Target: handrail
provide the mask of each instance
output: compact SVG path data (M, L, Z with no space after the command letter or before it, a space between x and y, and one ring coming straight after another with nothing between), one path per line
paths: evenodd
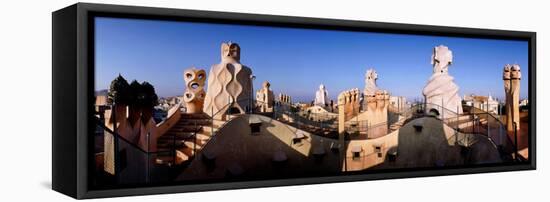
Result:
M111 129L104 125L104 124L99 118L94 116L94 119L98 122L97 125L98 126L102 128L109 133L122 140L129 145L139 150L140 152L149 154L165 152L167 151L160 151L153 152L147 151L143 149L139 146L137 144L133 143L125 138L119 134L111 130Z
M239 100L236 102L231 102L224 106L222 109L230 105L243 101L248 101L254 105L256 105L256 103L260 103L265 104L265 102L249 98L246 98ZM229 122L229 120L224 123L218 128L218 131L211 133L212 139L216 138L216 135L213 134L219 132L221 128L225 127ZM258 106L250 106L249 109L250 107L249 111L253 114L254 113L254 109ZM204 146L203 144L201 151L209 145L212 141L208 141ZM213 117L223 110L219 110L216 114L212 115L212 120L213 118ZM276 113L274 107L274 114ZM275 101L274 104L275 106ZM213 126L212 129L213 131Z
M455 115L459 115L460 114L456 112L443 106L439 104L435 103L421 102L423 103L417 103L414 105L410 107L413 108L415 106L421 106L421 110L423 107L425 111L426 106L430 105L431 106L435 106L439 108L437 110L441 109L446 111L442 111L444 112L449 112Z
M280 108L276 108L274 111L275 115L284 114L291 116L292 116L292 118L296 119L301 122L306 123L308 123L305 125L317 125L325 123L326 125L326 122L334 122L332 121L314 121L300 115L299 112L294 112L287 110L280 110ZM290 105L286 105L287 104L286 103L282 105L285 105L288 107L292 107Z
M169 109L166 118L162 121L156 124L157 130L156 132L158 133L159 137L162 136L172 128L175 123L181 118L181 114L180 109L182 108L182 104L178 103Z
M138 149L140 152L148 154L157 154L161 153L172 152L172 148L171 150L153 151L147 151L142 148L138 145L128 140L116 132L115 132L106 126L104 122L99 119L98 117L94 116L94 118L97 122L97 125L109 133L122 140L126 143L134 148ZM191 137L196 135L201 129L202 131L202 126L201 126L193 132L193 136L192 134ZM147 144L150 145L150 143ZM172 146L175 147L175 145Z
M195 125L196 130L193 134L192 136L194 140L193 149L193 154L195 157L197 150L197 135L199 130L200 132L203 128L203 126L201 126L197 129ZM196 126L196 122L195 120L195 124Z
M279 110L275 110L276 115L277 114L284 114L288 115L297 120L298 123L294 123L298 126L299 129L301 125L306 125L320 127L318 128L337 130L337 124L334 124L340 121L336 119L334 120L317 121L311 120L306 117L302 116L303 115L299 112L294 112L286 110L281 110L278 108ZM382 126L386 126L387 127L388 122L384 122L382 123L378 123L367 127L366 130L369 130L376 129ZM367 121L366 120L362 121L354 121L353 119L349 119L351 120L346 121L346 128L350 129L349 128L351 124L355 123L359 124L363 123L367 123ZM339 118L336 116L331 115L333 114L329 114L329 116L333 116L335 118ZM288 105L289 104L283 103L280 104L284 105ZM316 114L326 114L326 112ZM284 107L281 108L285 109ZM326 123L329 122L331 123ZM330 127L325 127L328 126Z
M170 108L167 112L167 117L169 117L180 110L180 108L182 108L183 107L181 102L179 103L177 103L174 107Z
M233 102L229 102L231 103L228 103L221 108L220 109L219 108L217 112L212 114L211 117L213 120L213 116L214 117L219 114L221 113L219 112L223 112L225 108L233 104ZM211 109L213 110L213 106Z
M512 121L512 124L514 128L514 151L515 155L514 156L515 160L516 160L520 159L518 157L519 154L518 153L518 148L517 141L518 143L517 130L517 123L514 121Z
M231 102L227 104L224 106L211 116L212 123L211 132L211 139L213 139L216 137L215 133L216 133L227 124L229 123L229 120L222 124L218 129L218 131L214 132L214 126L213 128L214 122L214 117L218 115L219 115L220 112L224 111L225 108L241 101L249 101L251 104L253 100L254 99L248 98L244 98L240 100L239 100L236 102ZM211 141L207 141L202 147L201 151L209 145ZM196 144L194 144L195 148L194 149L194 155L196 155ZM203 127L202 125L199 129L199 131L203 129ZM250 106L248 107L252 109L252 106ZM226 110L225 112L227 112Z
M294 125L298 128L302 128L302 126L314 126L323 129L334 129L337 127L334 123L339 120L323 121L315 121L303 116L303 113L299 112L294 112L290 109L294 107L288 103L278 102L274 104L274 111L273 109L274 119L282 115L288 115L290 118L295 119ZM444 113L446 118L437 118L446 124L457 123L457 127L458 127L458 117L462 115L435 103L417 103L408 108L400 111L401 115L399 119L394 123L405 121L415 116L415 114L418 110L422 110L422 116L426 116L425 112L426 106L431 106L435 107L443 113ZM254 104L250 107L250 112L255 113L258 106L265 103L262 101L251 99L242 99L250 102ZM387 127L390 131L390 126L387 121L366 127L366 131L368 131L382 127ZM350 122L346 124L346 128L349 128L352 123L356 123L358 126L358 130L362 132L360 124L368 121L353 121L353 118ZM503 123L491 114L487 113L493 120L498 120L497 124L498 127L502 127ZM321 116L327 114L330 116L332 115L325 112L315 113L316 116ZM221 108L223 109L235 103L234 101ZM220 128L227 124L226 121ZM220 110L216 115L219 113L224 110ZM454 128L457 132L458 128ZM499 143L494 145L500 145ZM325 123L330 122L332 123Z
M499 146L508 151L502 151L507 154L514 153L517 147L517 143L508 136L505 128L505 124L498 118L491 113L473 106L468 106L470 109L468 114L461 114L462 115L467 115L471 117L467 120L473 122L472 127L472 132L474 132L476 117L478 118L477 121L479 121L479 116L486 116L485 121L487 121L487 131L478 131L478 133L482 135L487 136L489 141L490 141L495 145ZM414 106L423 105L433 105L437 106L442 109L445 109L447 113L453 113L454 116L458 117L460 114L455 113L437 104L429 103L419 103L411 107L412 109ZM451 123L454 118L443 118L442 121L447 124ZM498 137L500 143L496 143L493 139L494 137ZM490 123L496 124L496 127L490 127ZM491 130L491 128L498 128L498 131ZM458 126L458 120L457 125L455 130L459 131ZM451 116L445 116L448 117L453 117ZM504 137L504 143L503 140Z
M388 126L389 128L388 122L382 122L374 124L367 124L370 122L367 120L364 120L360 121L351 121L345 124L345 127L353 127L352 125L356 124L358 128L362 128L361 125L367 125L366 129L368 130L369 129L376 128L382 126Z
M491 113L473 106L467 106L471 108L470 113L473 115L479 116L486 115L488 123L487 124L488 129L490 128L489 125L489 118L495 122L492 123L496 123L499 128L499 138L503 138L501 137L504 136L506 143L496 144L494 145L505 146L507 145L505 144L509 144L511 148L504 148L512 151L507 151L507 152L516 154L515 155L515 160L518 160L517 155L517 151L516 151L518 147L517 140L517 128L515 124L518 124L514 122L513 121L514 127L514 139L508 135L507 131L506 126L500 119L496 117ZM487 136L491 139L489 130ZM480 112L475 112L475 111L479 111Z
M150 183L151 178L151 174L156 166L151 165L151 160L156 159L153 155L176 153L175 148L175 143L170 150L156 151L149 151L150 146L151 142L150 134L147 134L147 150L143 149L142 147L137 144L130 141L116 132L107 127L103 121L99 117L93 116L96 122L96 127L99 126L103 131L103 135L105 138L106 133L110 134L114 139L115 148L114 153L114 168L115 166L114 175L117 181L121 180L120 177L121 171L119 167L121 162L118 156L120 151L119 144L119 140L121 140L125 143L125 147L131 151L136 151L138 155L139 155L146 159L146 164L144 168L143 176L146 183ZM176 163L176 157L174 156L172 160L174 166ZM194 132L193 136L195 136L195 143L196 141L196 135L200 129ZM196 152L196 147L194 150L194 155Z
M305 111L301 112L306 114L303 115L309 115L317 117L328 117L332 119L333 118L338 118L338 114L330 112L311 112L309 113ZM302 116L299 112L298 114Z
M498 125L502 127L505 127L505 124L500 120L501 119L496 117L491 113L481 109L474 106L467 106L473 109L481 112L469 112L470 115L485 115L489 116L494 120L495 120Z
M210 115L211 123L211 136L213 136L215 135L214 128L214 118L222 112L228 112L228 110L226 110L226 108L242 101L246 101L251 102L248 104L251 104L253 99L251 98L242 98L242 99L235 101L237 102L232 101L228 103L219 109L218 110L216 113L213 112L214 108L212 105L211 110L212 110L211 112L212 114ZM252 108L252 106L249 106L249 108Z
M499 125L505 125L500 119L494 116L495 115L491 113L481 109L473 106L468 106L471 107L473 109L478 110L483 112L469 112L470 114L474 114L474 115L478 114L482 114L486 115L485 114L490 116L496 120L501 124Z

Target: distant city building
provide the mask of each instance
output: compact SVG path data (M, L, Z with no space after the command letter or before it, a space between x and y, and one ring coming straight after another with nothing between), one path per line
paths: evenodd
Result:
M400 111L408 108L408 106L406 98L402 96L390 96L390 105L395 109L397 109L397 111Z
M107 96L105 95L98 95L97 97L96 95L96 100L95 105L98 106L102 106L107 105Z
M520 101L519 106L527 106L529 103L528 99L524 99Z
M314 101L314 105L322 107L327 107L329 103L328 94L328 92L326 88L322 83L319 87L318 91L316 91L316 96Z
M161 106L155 106L153 110L153 118L156 123L160 123L165 120L166 120L167 116L167 110L163 109L165 108Z
M109 108L107 101L107 95L96 95L95 102L95 110L99 116L99 118L103 119L105 111Z
M295 104L295 106L301 109L305 109L312 106L311 104L307 103L305 103L299 102Z
M471 94L469 95L464 95L464 99L463 100L466 105L475 107L487 112L497 114L499 113L499 107L500 105L498 101L494 99L491 95L487 96L482 96Z
M177 104L181 103L182 98L180 97L170 97L172 98L168 98L168 104L171 106L173 106Z
M163 97L159 98L157 107L156 105L155 108L156 109L166 111L178 104L182 103L183 99L183 96L173 96L171 97ZM185 106L182 106L181 110L184 112L185 110Z

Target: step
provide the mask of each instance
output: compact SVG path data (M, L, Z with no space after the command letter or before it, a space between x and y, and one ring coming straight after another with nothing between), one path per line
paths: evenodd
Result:
M192 155L192 150L190 154L185 154L187 153L180 151L182 150L176 150L176 164L178 165L188 160L189 160Z
M192 155L192 149L190 154L185 154L189 152L188 151L184 151L176 150L176 155L175 164L178 165L184 162L189 160ZM165 155L161 156L157 156L156 161L157 164L161 164L165 165L172 166L173 158L175 158L171 155Z
M216 127L220 127L224 125L227 121L219 120L214 119L213 121L213 125Z
M460 126L466 124L466 126L469 122L471 125L472 121L473 120L459 120L461 121L457 121L447 122L447 125L451 127L456 127L458 124L459 128Z
M191 141L185 141L184 144L186 148L189 148L194 149L195 145L197 150L203 149L202 148L203 144L201 140L198 140L196 141L200 143L196 144Z
M172 132L168 132L160 137L158 138L161 139L172 139L174 136L177 139L184 139L193 138L193 136L196 132L197 133L201 131L193 132L195 131L186 132L182 132L170 131Z
M207 137L211 137L211 135L212 131L210 129L206 129L202 128L204 129L200 131L196 134L198 135L207 136ZM215 133L217 130L214 130Z
M210 126L203 126L203 129L199 132L201 133L209 136L213 135L211 134L212 130L212 127ZM214 128L213 131L216 132L218 131L218 128Z
M193 152L193 148L183 147L184 148L177 149L176 152L177 156L181 156L182 158L180 159L184 159L185 156L188 159L194 155Z
M175 146L173 146L174 142L171 140L169 141L158 141L157 144L157 148L159 148L159 150L167 150L173 148L178 148L184 146L184 141L178 140L175 141Z
M194 121L180 121L174 124L174 126L197 126L206 125L210 124L210 120L204 120L200 121L196 121L196 125Z
M205 125L209 125L211 122L211 120L209 119L181 119L174 125Z
M194 136L184 136L186 137L180 136L163 136L156 141L158 142L170 142L177 141L175 142L189 140L191 139L194 139Z
M182 113L181 115L181 119L210 119L210 115L209 117L208 115L204 113L198 114L192 114Z
M173 162L173 156L169 155L165 155L167 156L157 156L156 160L155 161L156 164L160 164L165 165L172 166Z
M207 141L211 139L211 136L204 134L201 133L197 133L197 139L203 141Z
M185 125L175 125L167 132L193 132L198 130L199 128L200 130L200 126L196 126L192 125L193 126Z
M176 141L191 140L195 139L195 138L199 140L208 140L212 137L208 135L209 133L209 132L206 134L202 134L205 132L200 132L196 134L196 137L191 134L183 136L183 135L178 136L177 134L175 138ZM167 135L161 136L157 141L169 142L174 141L174 136L172 135Z
M480 119L480 123L483 125L487 124L489 122L485 119Z
M465 121L456 122L448 124L449 126L453 127L453 128L457 126L457 122L458 124L458 128L463 129L461 128L471 127L473 123L473 121L469 120L463 120ZM481 124L483 124L482 125L487 123L487 120L485 119L480 119L479 122L475 122L476 127L477 126Z
M202 146L206 145L206 143L212 138L198 138L197 140L198 144Z
M160 136L162 137L169 136L171 138L172 136L176 136L176 138L184 139L187 138L192 138L193 136L196 132L194 131L179 131L173 130L175 131L170 131L165 134L166 135Z
M183 119L181 120L174 124L177 125L186 125L190 126L197 125L210 125L212 120L208 119Z
M445 120L450 123L459 121L470 120L471 118L471 116L469 115L461 115L458 117L458 121L456 116L454 117L445 117Z

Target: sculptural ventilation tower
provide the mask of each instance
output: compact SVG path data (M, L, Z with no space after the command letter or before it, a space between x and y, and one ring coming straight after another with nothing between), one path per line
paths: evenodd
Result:
M219 114L220 116L228 110L238 113L245 113L247 109L250 109L252 95L252 83L251 79L252 73L251 69L240 63L240 47L238 44L229 42L230 43L222 43L221 48L221 62L211 67L208 78L208 88L203 108L204 112L211 116Z
M423 90L423 94L425 98L426 106L426 110L430 110L435 109L442 115L445 111L460 114L462 113L461 97L458 95L459 87L453 82L454 78L448 74L448 67L452 64L453 58L452 51L445 46L441 45L436 47L435 46L432 56L431 63L433 66L433 73Z

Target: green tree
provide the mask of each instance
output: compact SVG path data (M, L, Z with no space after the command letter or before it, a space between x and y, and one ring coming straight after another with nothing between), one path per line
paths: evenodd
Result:
M141 85L142 88L141 89L144 96L143 98L142 105L144 107L151 108L157 105L158 105L158 97L155 91L155 88L149 83L145 81Z
M130 83L130 101L129 105L138 107L142 107L144 104L145 94L143 91L143 87L138 81L134 80Z
M117 77L111 82L108 94L108 103L113 104L113 103L118 105L119 104L128 105L130 101L130 99L129 94L130 96L129 87L130 87L126 79L124 79L119 73L119 76Z

